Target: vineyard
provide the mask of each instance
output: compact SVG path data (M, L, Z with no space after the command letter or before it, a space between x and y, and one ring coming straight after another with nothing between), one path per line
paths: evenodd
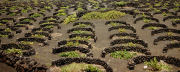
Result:
M0 2L0 71L3 72L180 72L180 0L26 0L4 0Z

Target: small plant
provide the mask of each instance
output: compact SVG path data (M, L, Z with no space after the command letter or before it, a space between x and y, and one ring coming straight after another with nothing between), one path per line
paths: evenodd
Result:
M125 29L121 28L120 28L117 30L121 33L127 31Z
M32 7L31 6L27 6L26 10L27 9L28 10L32 10Z
M180 3L176 2L173 4L177 7L179 7L180 5Z
M49 18L47 19L48 21L53 20L57 20L54 18Z
M140 0L133 0L137 2Z
M68 15L66 13L66 9L61 9L56 12L59 12L55 15L58 16L63 16Z
M147 17L143 11L142 16L143 17Z
M11 9L9 10L15 10L19 7L15 6L13 6L9 8Z
M32 35L32 37L36 37L41 38L46 37L44 35L36 34L34 35Z
M123 39L127 39L129 37L125 36L121 36L118 38Z
M34 44L34 42L26 41L21 41L19 42L26 45L30 45Z
M171 20L173 21L171 22L180 21L180 18L176 18Z
M38 0L33 0L34 5L38 6L37 5L39 4Z
M79 8L78 6L77 11L80 12L84 11L84 9L80 7Z
M93 8L94 9L98 9L100 4L99 3L98 1L92 0L87 0L92 4Z
M98 10L103 11L108 10L108 8L101 8Z
M58 12L62 13L66 11L66 9L61 9L56 12Z
M57 13L56 16L64 16L68 14L65 13Z
M127 59L129 59L137 55L135 54L137 53L131 53L125 50L123 51L116 51L112 53L110 53L110 56L114 58Z
M63 52L58 55L61 57L85 57L86 55L81 53L77 51L72 51L68 52Z
M76 36L76 37L69 39L72 40L82 40L89 41L90 38L91 40L91 36L85 37Z
M102 14L103 17L101 17L107 20L116 19L120 18L125 15L127 14L119 11L111 10L113 11L109 11Z
M140 11L137 9L134 10L135 13L139 13Z
M161 6L162 5L160 1L159 3L157 3L153 6Z
M87 20L94 19L101 19L102 18L101 14L102 16L101 12L99 12L93 11L95 12L86 13L86 14L82 16L82 18Z
M69 7L70 6L66 6L62 7L59 8L63 9L68 9Z
M0 23L0 26L2 26L6 24Z
M111 22L110 25L114 27L117 26L121 25L123 24Z
M66 65L61 67L61 72L104 72L102 71L99 69L97 69L99 68L95 66L90 64L80 63L72 63L68 65Z
M16 53L20 55L22 55L22 50L21 49L11 48L13 49L9 49L5 50L5 53L9 54Z
M89 26L89 25L84 24L80 24L75 27L82 27L83 28Z
M7 15L11 16L16 16L16 14L17 13L13 12Z
M111 10L113 11L103 12L98 12L94 11L86 14L81 17L86 20L97 19L104 19L108 20L121 18L123 16L127 14L124 13L119 11Z
M5 13L7 11L5 10L0 10L0 13Z
M85 64L71 63L71 64L60 67L61 71L59 72L81 72L82 70L86 65Z
M33 20L29 19L26 19L22 20L22 22L31 22Z
M123 6L127 4L129 2L121 1L119 2L115 2L115 5L119 6Z
M150 23L151 20L146 18L145 18L142 20L146 23Z
M162 13L163 16L167 16L168 14L165 12Z
M78 20L77 15L75 14L71 14L73 15L69 15L66 19L65 17L64 24L67 24L75 21Z
M172 32L167 32L168 37L169 36L173 36L175 34Z
M49 24L53 24L55 22L47 22L40 24L41 25Z
M178 11L180 8L178 7L173 8L174 11Z
M36 32L43 32L43 30L41 29Z
M125 45L127 46L134 47L138 46L137 45L131 42L130 42Z
M5 31L6 32L11 32L11 29L10 28L6 28Z
M76 42L68 42L64 45L67 46L79 46L80 45L78 41Z
M155 12L161 12L161 10L156 8L153 8Z
M43 8L47 9L51 9L51 7L50 6L46 6Z
M29 17L36 18L42 16L42 15L38 13L35 13L33 14Z
M0 37L8 37L8 35L1 35L0 33Z
M40 9L41 14L42 13L47 11L44 9Z
M9 22L9 20L2 20L2 22Z
M96 67L92 66L93 65L88 65L86 69L85 68L85 72L103 72L101 70Z
M155 56L153 59L148 62L147 61L143 63L146 65L152 68L152 71L161 71L162 70L169 71L171 68L167 65L161 62L158 62Z
M71 33L78 34L86 34L91 33L89 31L85 31L77 30L78 31L74 31Z
M27 13L29 11L26 9L22 9L21 12L23 13Z

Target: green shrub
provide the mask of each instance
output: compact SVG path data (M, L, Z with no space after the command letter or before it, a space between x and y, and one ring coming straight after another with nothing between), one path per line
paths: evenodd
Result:
M0 10L0 13L5 13L7 11L5 10Z
M172 32L167 32L168 37L169 36L173 36L175 34Z
M34 35L32 35L32 37L36 37L41 38L46 37L44 35L36 34Z
M17 13L13 12L8 15L10 16L16 16L16 14Z
M147 61L143 63L152 68L152 70L157 71L165 70L168 71L171 69L169 66L163 63L157 61L156 57L153 58L153 59L148 62Z
M146 23L152 22L151 21L151 20L146 18L145 18L142 20Z
M42 15L38 13L35 13L29 17L36 18L42 16Z
M25 9L22 9L21 12L23 13L27 13L29 11Z
M60 72L104 72L102 71L99 69L97 69L99 68L90 64L80 63L72 63L61 67L60 66L61 70Z
M131 53L125 50L123 51L116 51L112 53L110 53L110 56L114 58L127 59L129 59L136 55L136 53Z
M84 11L84 9L80 7L79 8L78 6L77 11L80 12Z
M76 51L71 51L69 52L63 52L58 55L61 57L85 57L86 55Z
M152 27L148 27L148 29L153 30L159 29L159 27L150 26Z
M11 9L9 10L15 10L19 7L15 6L13 6L9 8Z
M121 33L125 32L126 30L122 28L120 28L117 30Z
M118 26L123 24L111 22L110 25L114 27L114 26Z
M31 22L33 20L29 19L26 19L22 20L22 22Z
M72 40L82 40L89 41L90 38L91 40L91 36L85 37L76 36L76 37L69 39Z
M131 42L130 42L125 45L127 46L134 47L138 46L137 45Z
M111 11L106 12L102 15L103 17L103 18L108 20L121 18L121 17L125 15L125 13L118 11L113 10Z
M1 35L0 33L0 37L8 37L8 35Z
M77 30L78 31L73 31L73 33L78 34L89 34L91 32L87 31Z
M76 42L68 42L64 45L67 46L79 46L80 45L78 41Z
M103 72L101 70L96 67L92 66L93 65L88 65L86 69L84 70L87 72Z
M89 26L89 25L84 24L80 24L75 27L82 27L83 28Z
M13 49L9 49L5 50L5 53L9 54L14 53L18 53L16 54L22 55L22 50L21 49L11 48Z
M77 20L78 20L77 15L75 14L71 14L73 15L70 15L66 18L65 19L63 23L66 24L73 22Z
M111 10L113 11L103 12L99 12L93 11L95 12L86 13L86 14L81 17L86 20L97 19L104 19L108 20L121 18L121 17L125 15L125 13L119 11Z
M21 41L20 43L27 45L31 45L35 43L34 42L26 41Z
M5 31L6 32L10 32L13 31L9 28L6 28Z
M50 6L46 6L43 8L47 9L51 9L51 7Z
M96 19L102 19L102 13L100 12L93 11L95 12L86 13L86 14L82 16L82 18L87 20Z
M2 20L2 22L9 22L9 20Z
M1 26L6 24L0 23L0 27Z
M127 4L129 2L121 1L119 2L115 2L115 5L119 6L123 6Z
M65 13L60 13L56 14L56 16L64 16L68 14Z
M171 22L179 21L180 19L180 18L176 18L171 20L173 21Z

